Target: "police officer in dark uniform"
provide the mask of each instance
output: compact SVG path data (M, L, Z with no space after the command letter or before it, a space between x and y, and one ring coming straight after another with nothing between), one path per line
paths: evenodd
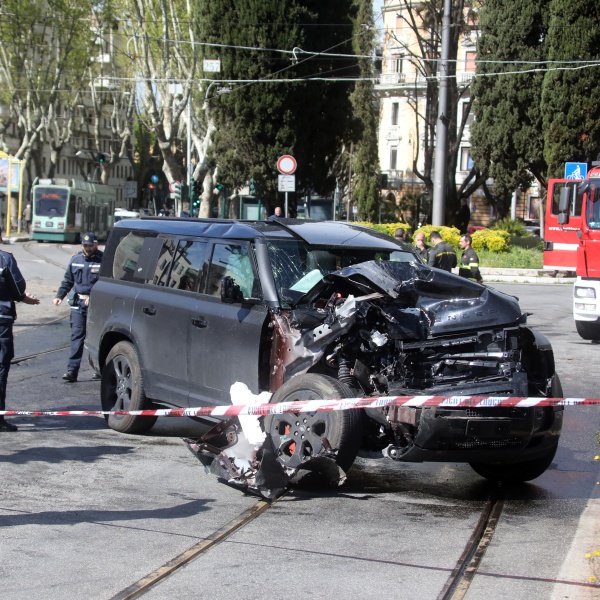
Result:
M103 254L98 248L97 239L93 233L85 233L82 237L82 250L73 256L67 268L62 282L53 303L58 306L72 289L73 293L69 298L69 303L71 307L71 345L67 371L61 378L67 382L72 383L77 381L83 351L86 332L86 324L90 292L99 277L100 266ZM99 379L99 375L95 373L92 378Z
M6 410L5 405L7 382L11 361L14 356L13 325L16 315L15 302L22 302L28 304L37 305L41 301L32 295L25 293L26 284L14 258L11 253L0 250L0 411ZM0 432L16 431L19 429L14 425L9 423L0 415ZM0 243L2 243L2 238L0 234Z

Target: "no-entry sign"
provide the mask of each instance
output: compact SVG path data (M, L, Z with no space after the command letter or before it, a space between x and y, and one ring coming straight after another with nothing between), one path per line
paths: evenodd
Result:
M278 159L277 163L277 167L279 172L284 175L290 175L294 173L297 167L297 163L294 157L290 155L283 155Z

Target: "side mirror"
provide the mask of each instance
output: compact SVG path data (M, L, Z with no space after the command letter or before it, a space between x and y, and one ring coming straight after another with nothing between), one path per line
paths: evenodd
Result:
M569 212L571 203L571 188L565 187L561 189L558 209L560 213Z
M244 296L239 285L235 281L231 276L224 276L221 281L221 301L225 303L235 303L244 301Z
M558 224L561 225L565 225L569 223L569 216L568 212L560 212L558 216Z

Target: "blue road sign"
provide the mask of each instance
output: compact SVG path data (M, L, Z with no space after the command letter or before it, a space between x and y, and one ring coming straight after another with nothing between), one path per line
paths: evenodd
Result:
M157 175L153 175L151 176L151 180L153 183L157 183L159 181L159 177Z
M567 162L565 165L565 172L564 179L571 179L575 180L580 179L585 179L587 175L587 163L583 163Z

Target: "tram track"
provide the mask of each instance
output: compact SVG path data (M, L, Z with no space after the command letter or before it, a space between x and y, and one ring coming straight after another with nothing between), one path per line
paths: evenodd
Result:
M238 530L258 517L276 503L283 495L274 500L260 500L253 506L247 509L205 538L182 553L167 562L147 575L110 598L110 600L130 600L145 594L167 577L216 545L225 540Z
M500 483L497 487L492 489L475 527L464 549L446 583L438 596L436 600L462 600L465 596L473 579L476 574L482 559L491 541L494 534L504 506L504 493Z
M64 270L67 266L63 263L60 263L49 258L48 257L36 252L31 248L37 247L37 243L33 241L29 241L24 243L23 247L25 251L34 256L42 260L47 263L60 268Z

